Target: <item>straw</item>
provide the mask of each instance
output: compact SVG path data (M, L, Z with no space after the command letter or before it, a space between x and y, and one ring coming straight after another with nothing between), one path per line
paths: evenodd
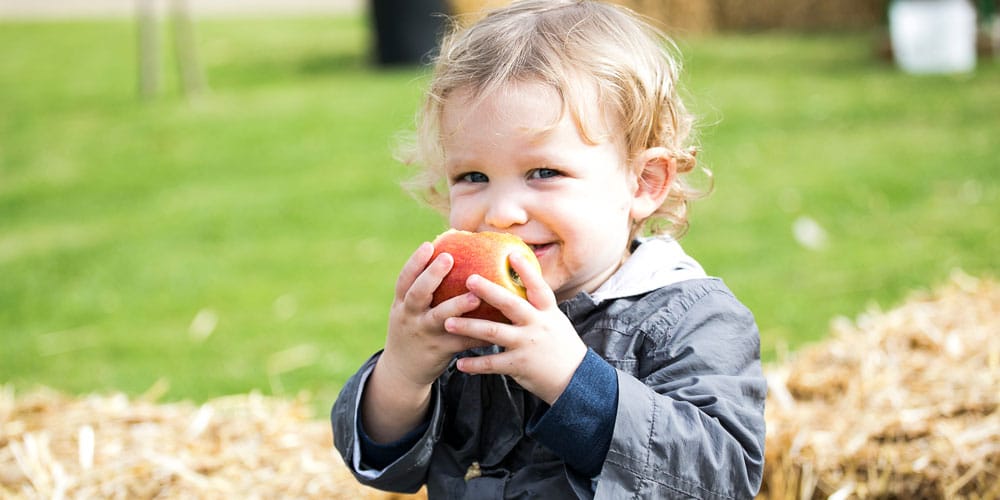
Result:
M853 320L836 319L829 339L801 350L784 362L765 368L768 383L766 463L761 498L782 499L921 498L1000 499L1000 288L995 281L955 273L947 284L930 293L913 294L903 305L888 311L872 309ZM166 391L165 383L159 383L134 400L123 394L70 396L43 387L18 396L11 385L0 386L0 498L20 499L133 498L300 498L355 499L410 498L359 486L332 446L330 424L312 417L307 401L265 397L257 393L217 398L202 404L156 402ZM274 357L276 369L311 359L312 350L301 348Z
M93 395L75 398L44 388L16 397L13 389L9 385L0 390L0 499L142 498L286 498L375 499L410 498L363 487L352 477L333 447L330 424L311 418L306 401L269 398L256 393L214 399L200 406L185 402L161 403L141 398L131 400L123 394Z
M884 312L874 308L853 321L835 320L830 339L800 351L785 363L768 369L767 436L765 483L762 498L1000 498L1000 287L991 280L974 278L957 272L948 283L931 293L915 294L897 309Z

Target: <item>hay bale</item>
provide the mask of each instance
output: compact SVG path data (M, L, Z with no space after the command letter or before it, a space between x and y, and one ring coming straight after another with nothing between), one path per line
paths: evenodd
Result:
M761 498L1000 498L1000 287L995 281L956 274L951 282L932 293L916 294L900 307L886 312L872 310L853 321L838 320L829 340L802 350L785 363L768 368L767 441L764 483ZM45 388L16 397L12 386L0 389L0 498L307 498L358 499L411 498L364 488L354 480L333 448L329 423L313 419L304 401L269 398L253 394L214 399L200 406L189 403L155 403L157 391L133 400L122 394L71 397Z
M707 1L691 2L686 0L606 0L627 7L641 14L655 26L674 36L706 33L715 29L714 4ZM457 16L465 25L480 18L484 12L510 4L512 0L449 0L449 5L453 14Z
M819 30L855 30L868 29L882 25L887 11L888 0L713 0L716 16L716 26L719 31L742 31L785 30L799 32L809 32Z
M1000 287L996 282L955 274L950 283L930 294L916 294L901 306L890 311L871 310L853 322L837 320L829 340L800 351L788 363L768 369L767 433L764 498L1000 498Z
M654 24L664 29L672 36L683 36L715 32L777 30L804 32L819 30L863 30L884 25L889 0L702 0L693 2L686 0L607 0L628 7L652 19ZM511 0L449 0L452 12L467 20L476 20L481 9L498 7L508 4Z
M691 2L687 0L608 0L612 3L620 4L633 10L648 18L653 25L674 37L680 37L692 35L710 33L716 29L716 9L714 3L706 1Z
M122 394L73 398L45 388L17 397L9 385L0 392L0 499L61 498L287 498L376 499L410 498L363 487L352 477L333 448L330 424L312 418L304 401L288 401L251 394L216 399L199 406L188 403L159 404L145 398L131 399Z

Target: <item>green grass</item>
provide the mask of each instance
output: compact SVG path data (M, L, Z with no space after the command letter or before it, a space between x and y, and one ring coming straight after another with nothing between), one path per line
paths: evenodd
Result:
M410 126L426 74L417 69L377 70L368 65L366 24L359 18L315 18L200 22L198 43L212 93L194 101L178 96L171 57L165 60L166 95L147 103L136 101L134 29L127 21L1 23L0 41L0 381L25 389L41 383L71 392L122 390L135 395L163 378L170 383L167 399L198 399L257 389L269 394L310 393L320 409L328 405L347 376L381 344L395 275L412 249L444 228L441 218L412 201L397 185L407 172L390 158L393 134ZM890 308L913 290L937 286L957 267L977 276L995 274L1000 246L1000 189L998 185L1000 68L984 62L973 76L910 77L873 58L871 34L804 36L783 35L727 36L682 41L691 106L702 116L700 159L715 172L716 191L693 207L691 231L683 242L711 273L722 277L757 314L768 360L785 344L792 348L823 338L834 315L854 316L874 302ZM812 251L796 243L790 228L799 216L811 217L828 232L828 246ZM206 338L191 333L195 316L218 320Z

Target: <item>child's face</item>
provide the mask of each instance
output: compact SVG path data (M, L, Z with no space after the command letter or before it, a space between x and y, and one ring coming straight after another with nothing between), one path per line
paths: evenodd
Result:
M561 98L553 88L537 83L519 83L507 87L482 100L473 102L465 91L452 94L444 106L442 114L443 143L450 198L449 222L452 227L470 231L496 231L516 234L532 246L541 264L545 279L559 300L565 300L582 291L592 292L614 273L626 255L636 180L625 168L626 156L620 134L608 127L594 94L580 96L584 102L583 117L604 119L604 123L587 124L603 140L592 145L583 139L570 113L561 114Z

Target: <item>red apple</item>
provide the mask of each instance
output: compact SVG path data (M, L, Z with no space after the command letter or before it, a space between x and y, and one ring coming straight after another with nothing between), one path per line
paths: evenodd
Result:
M468 292L466 285L467 278L473 274L477 274L498 284L525 299L526 291L519 278L510 265L509 256L514 253L520 253L540 270L538 262L531 248L516 235L494 232L482 232L476 233L451 229L437 236L433 243L435 249L434 258L441 253L448 253L454 257L454 266L433 294L432 307L448 299ZM511 323L500 311L484 302L479 307L463 316L505 323Z

